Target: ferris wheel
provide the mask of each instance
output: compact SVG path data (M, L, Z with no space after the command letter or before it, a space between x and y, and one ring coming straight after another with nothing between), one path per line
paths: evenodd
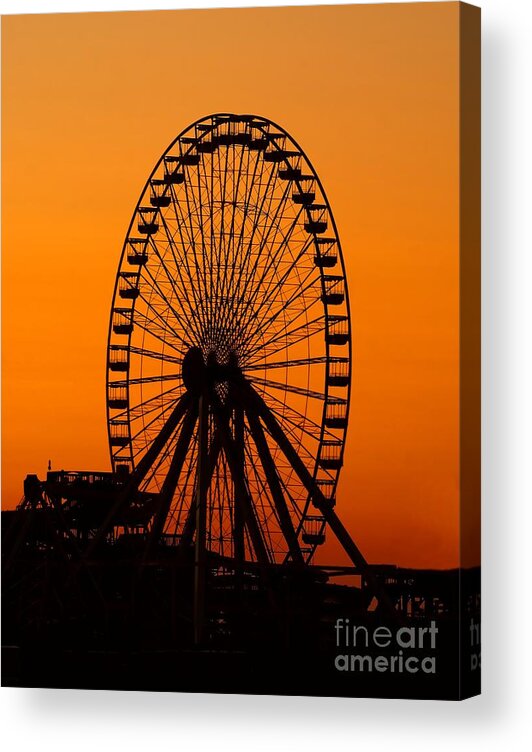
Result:
M268 564L309 563L324 539L328 522L356 561L364 561L334 512L336 489L343 458L348 419L351 376L351 341L348 290L340 242L330 207L317 173L301 148L285 130L269 120L253 115L214 114L194 122L171 143L151 172L136 207L124 242L114 290L107 349L107 405L109 444L114 472L133 479L135 487L152 505L142 524L149 540L187 546L200 539L206 551L222 560L238 560Z

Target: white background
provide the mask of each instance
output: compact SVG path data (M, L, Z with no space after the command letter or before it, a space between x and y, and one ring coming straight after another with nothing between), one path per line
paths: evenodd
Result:
M5 750L132 750L243 750L328 749L409 750L502 750L509 752L532 749L532 611L531 562L532 514L532 236L532 157L532 2L528 0L483 0L483 359L483 696L461 703L376 700L131 693L3 688L0 692L0 738ZM276 3L229 0L225 2L136 2L121 0L69 2L0 0L1 13L259 5Z

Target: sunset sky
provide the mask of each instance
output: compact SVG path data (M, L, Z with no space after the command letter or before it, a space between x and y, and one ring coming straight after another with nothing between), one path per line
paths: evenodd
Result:
M420 567L445 567L458 565L459 495L459 318L458 3L94 14L15 16L2 19L3 202L2 227L2 506L9 509L21 501L23 476L34 472L44 479L49 458L55 469L110 469L105 412L105 363L109 310L121 247L137 199L153 165L172 139L193 120L213 112L257 113L279 123L301 144L320 176L332 208L344 250L352 310L354 375L346 454L337 497L337 510L368 560ZM322 562L344 561L332 539L321 552Z

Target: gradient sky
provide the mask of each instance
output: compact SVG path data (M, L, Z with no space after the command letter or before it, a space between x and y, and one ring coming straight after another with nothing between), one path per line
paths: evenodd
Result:
M3 212L2 505L10 509L21 499L23 477L31 471L44 478L49 457L55 469L109 469L105 407L105 363L109 308L123 239L140 191L155 162L178 132L197 118L215 111L254 112L280 123L300 143L317 170L330 200L345 254L354 330L354 378L346 455L336 508L369 561L424 567L458 565L459 416L458 221L458 3L422 4L160 12L17 16L2 18ZM345 561L332 540L321 551L321 561Z

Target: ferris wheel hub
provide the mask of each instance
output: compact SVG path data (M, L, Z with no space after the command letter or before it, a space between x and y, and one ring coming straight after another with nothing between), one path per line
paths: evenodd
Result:
M198 394L206 388L221 383L233 381L242 376L242 372L238 364L238 357L234 351L230 352L226 362L219 362L218 353L213 350L209 351L206 360L200 347L193 346L187 351L182 364L182 377L186 388L189 392Z

